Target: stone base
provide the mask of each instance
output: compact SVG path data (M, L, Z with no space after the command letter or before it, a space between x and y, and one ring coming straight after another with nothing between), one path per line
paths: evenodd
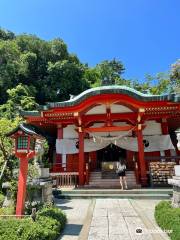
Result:
M46 182L41 184L42 188L42 201L47 203L51 203L53 199L52 194L52 182Z
M173 193L172 202L172 206L175 208L180 208L180 177L178 176L173 176L173 179L168 179L168 183L172 185L173 185Z
M173 191L172 206L175 208L180 208L180 187L175 186L173 187Z
M33 187L37 187L37 191L35 191L32 197L31 196L32 200L33 201L39 201L45 203L52 203L53 198L52 191L52 185L53 187L52 180L49 178L46 179L37 179L30 183L29 185Z
M6 193L6 195L3 203L3 207L10 207L14 205L14 202L11 191L10 190L11 185L10 182L5 182L2 184L2 188L5 189Z

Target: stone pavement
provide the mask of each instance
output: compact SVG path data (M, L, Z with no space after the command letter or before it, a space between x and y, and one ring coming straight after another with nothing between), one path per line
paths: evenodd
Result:
M79 236L83 226L85 220L87 215L88 208L90 204L91 200L81 199L74 199L70 200L62 199L55 199L56 206L59 207L66 213L68 221L64 230L62 234L59 238L58 240L77 240Z
M56 205L58 206L67 214L68 222L63 233L58 240L109 240L154 240L167 240L169 239L166 234L162 233L161 229L157 225L154 218L154 209L159 200L150 200L106 199L98 199L94 200L90 199L70 199L72 200L55 199ZM137 234L136 231L137 228L142 230L142 234ZM161 230L161 233L157 232Z
M153 219L153 215L155 203L151 200L139 200L117 199L97 199L96 202L91 222L88 236L88 240L141 240L164 239L168 239L167 235L163 233L161 234L157 233L158 230L160 230ZM149 212L146 213L141 210L145 209L149 208ZM136 233L137 229L143 233Z

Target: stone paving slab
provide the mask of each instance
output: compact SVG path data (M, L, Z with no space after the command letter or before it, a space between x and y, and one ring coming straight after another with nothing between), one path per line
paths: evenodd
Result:
M98 234L94 235L89 235L88 240L96 240L94 239L99 240L109 240L109 239L108 235L103 235Z
M90 228L89 235L97 235L95 234L103 235L107 235L108 237L108 227L103 227L99 226L101 227L95 226L97 227L91 226Z
M107 227L108 227L108 218L106 217L95 217L95 215L92 219L91 226L93 227L97 226L98 227L104 227L102 226Z
M95 208L93 214L93 216L98 217L107 217L108 213L107 209L103 208L105 209L101 209Z
M109 226L109 235L117 235L118 234L119 235L124 234L128 234L129 232L129 231L125 222L121 223L123 224L118 224L114 226L110 225L112 226Z
M89 233L88 240L148 240L153 240L157 239L159 240L166 239L170 238L162 238L162 234L152 234L150 230L157 230L157 225L155 222L153 214L154 214L154 207L157 202L148 204L148 201L145 201L145 203L136 200L136 205L138 202L138 207L139 211L137 211L137 208L132 204L133 200L123 199L97 199L95 206ZM142 234L137 234L137 228L142 229ZM147 217L145 213L146 209L148 210L147 213L149 219L144 219ZM152 219L153 224L150 224ZM142 216L141 212L145 214Z
M134 240L139 240L141 239L145 240L143 239L151 240L153 239L151 235L152 234L150 234L146 231L146 227L142 221L139 217L125 217L125 220L127 224L131 238ZM144 234L140 235L136 234L136 229L138 228L142 229L143 233Z
M121 235L117 234L111 235L110 233L109 238L109 240L131 240L130 236L128 235L130 234L119 234Z
M56 206L60 208L66 213L68 222L62 234L58 239L59 240L78 240L80 232L81 232L87 213L91 200L85 199L80 200L76 199L68 200L59 199L55 199L55 202Z
M154 218L154 211L155 205L160 201L156 200L152 200L110 199L99 199L93 200L93 206L87 222L88 213L90 208L88 207L92 204L92 200L81 199L65 200L56 200L56 205L60 207L67 214L68 222L64 231L62 235L59 239L64 240L79 240L77 239L86 240L140 240L169 240L168 234L160 233L150 233L149 229L150 230L161 230L157 225ZM136 233L136 228L142 228L144 234L140 234L140 235ZM86 232L82 237L82 229L85 230L84 225L89 226L86 228Z

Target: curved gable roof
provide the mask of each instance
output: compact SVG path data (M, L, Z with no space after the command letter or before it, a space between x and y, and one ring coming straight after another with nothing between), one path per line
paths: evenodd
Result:
M129 87L123 86L118 86L114 85L116 86L105 86L88 89L75 97L74 98L67 101L59 102L48 102L46 105L42 106L41 110L47 110L53 108L74 106L80 103L90 97L102 94L120 94L127 95L135 99L146 102L153 101L165 101L180 102L180 95L178 94L173 93L171 94L157 95L145 94L138 91Z

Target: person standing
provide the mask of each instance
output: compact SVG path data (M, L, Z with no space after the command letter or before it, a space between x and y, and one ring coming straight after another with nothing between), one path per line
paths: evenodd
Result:
M117 173L119 177L121 189L123 190L124 189L123 184L124 182L125 188L125 189L129 188L127 187L126 174L126 168L125 161L122 159L120 159L118 163L117 161Z

